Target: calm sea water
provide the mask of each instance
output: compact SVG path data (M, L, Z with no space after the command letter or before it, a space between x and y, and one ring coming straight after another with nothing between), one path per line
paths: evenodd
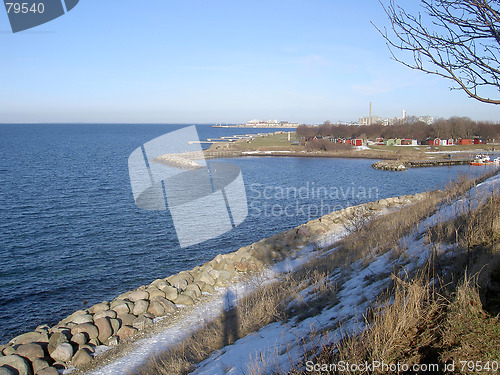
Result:
M219 253L226 253L336 209L371 200L441 188L460 173L478 173L480 169L471 169L466 166L413 169L403 173L376 171L371 168L372 160L252 157L210 161L236 163L241 169L248 196L249 216L242 225L217 238L186 249L180 248L169 212L142 211L135 206L128 178L128 156L135 148L156 137L182 127L177 125L0 125L0 343L44 323L54 323L76 310L104 300L110 300L121 293L152 281L206 262ZM222 129L198 125L200 139L267 131L260 129Z

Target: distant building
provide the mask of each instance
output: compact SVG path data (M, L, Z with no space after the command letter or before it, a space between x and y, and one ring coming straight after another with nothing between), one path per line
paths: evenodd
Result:
M402 139L401 141L401 145L409 145L414 146L418 145L418 141L413 139Z
M437 146L441 145L442 141L440 138L427 138L421 142L422 145Z
M360 117L359 121L359 125L366 125L381 124L385 126L390 125L408 124L412 124L417 122L421 122L425 123L429 125L434 123L434 117L430 116L408 116L405 109L402 112L402 117L387 118L383 118L376 116Z
M383 123L383 119L381 117L377 116L372 116L370 117L361 117L359 120L359 124L360 126L365 125L382 124Z
M430 116L419 116L417 117L418 121L423 122L429 125L433 124L434 122L434 117Z

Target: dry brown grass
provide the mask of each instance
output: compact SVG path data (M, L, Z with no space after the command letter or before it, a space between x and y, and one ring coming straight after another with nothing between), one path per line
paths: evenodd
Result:
M435 325L432 323L443 318L445 307L445 300L438 296L422 275L410 283L395 277L394 302L388 306L384 304L380 307L374 309L366 316L368 328L362 331L359 335L347 336L337 344L322 348L321 352L313 361L317 363L338 363L342 361L357 364L367 362L371 363L378 361L390 364L399 362L409 364L420 363L433 357L432 346L436 339Z
M483 310L477 286L473 280L466 278L458 285L455 292L446 297L437 291L447 293L445 287L435 288L424 274L409 282L397 279L394 294L394 300L392 304L375 309L366 329L357 335L347 336L337 344L323 347L319 355L308 357L313 363L330 364L349 363L353 364L374 363L384 363L388 365L399 365L402 370L411 370L390 373L415 373L412 369L437 366L435 373L450 373L465 374L479 371L472 371L467 367L476 361L493 366L500 360L500 322L498 318L490 316ZM288 373L297 374L336 374L341 372L333 370L329 371L306 372L303 368ZM366 371L346 371L345 373L369 374L388 373L380 369L373 368ZM452 372L443 370L454 363L456 369Z
M337 344L323 347L318 355L305 355L303 363L309 360L321 364L337 364L342 361L360 363L377 361L389 364L406 364L411 370L413 365L421 366L438 365L440 370L435 373L496 373L492 366L500 365L500 309L498 297L500 293L500 260L499 231L490 221L498 217L500 196L491 197L479 207L449 222L432 229L434 240L448 237L438 233L459 231L455 257L443 259L432 257L426 267L413 279L405 280L393 276L395 283L393 291L379 301L379 306L369 311L366 316L366 328L356 335L348 335ZM341 373L337 371L306 372L302 368L290 372L294 374ZM477 363L491 367L490 371L478 371ZM372 369L358 373L386 373ZM445 366L454 365L454 371L444 371ZM392 303L386 304L388 296L393 296ZM468 252L466 244L472 244L472 252ZM443 278L438 271L445 271ZM470 239L461 238L470 235ZM440 263L447 266L436 266Z
M476 277L472 278L465 277L461 283L457 287L454 301L448 306L448 316L443 328L441 348L442 346L442 351L440 360L445 363L455 362L457 366L463 361L468 361L464 370L462 365L457 369L457 373L463 373L478 372L473 370L469 369L469 361L473 362L480 361L484 363L490 361L500 361L500 325L499 316L494 317L485 312L481 299ZM488 374L496 371L484 371Z

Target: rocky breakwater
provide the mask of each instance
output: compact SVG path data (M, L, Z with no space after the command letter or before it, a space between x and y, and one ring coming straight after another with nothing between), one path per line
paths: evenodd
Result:
M402 161L396 160L382 160L384 161L379 161L374 163L372 166L375 169L381 170L398 171L406 171L408 167L407 163Z
M195 160L200 160L204 159L204 155L202 151L192 151L194 152L176 153L164 154L153 159L154 162L181 169L186 170L198 169L203 167Z
M373 169L396 171L404 171L409 168L428 167L445 166L460 165L469 164L473 159L469 157L456 157L452 159L435 159L413 160L408 160L404 161L400 160L385 160L376 162L372 165Z
M333 212L289 230L259 241L228 254L219 254L212 260L189 271L183 271L175 275L153 281L152 283L122 294L110 302L105 301L92 306L87 309L77 311L53 326L41 325L32 332L25 333L12 339L9 343L0 346L0 375L57 375L59 370L72 367L84 368L93 361L96 348L101 345L116 346L121 342L132 340L140 331L153 326L155 318L162 317L175 316L180 306L197 304L204 294L214 294L216 287L223 287L239 279L242 275L257 272L267 266L291 256L298 250L310 245L320 247L329 233L336 233L347 228L359 217L371 216L425 198L426 193L383 199Z

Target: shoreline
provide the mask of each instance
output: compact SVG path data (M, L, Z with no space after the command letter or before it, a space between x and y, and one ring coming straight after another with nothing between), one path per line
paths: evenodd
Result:
M386 210L394 209L424 198L430 193L424 193L384 199L339 210L241 248L231 253L218 255L212 260L189 271L185 271L160 279L131 291L123 293L110 302L104 301L87 309L77 311L53 326L43 325L39 326L33 331L15 337L5 345L0 345L0 367L5 364L33 369L33 373L44 375L57 374L57 370L74 368L91 369L106 360L107 354L94 360L94 355L107 348L128 347L134 342L133 338L143 336L161 320L165 325L170 320L183 319L182 313L186 306L196 306L205 296L216 294L216 288L225 288L244 278L255 274L280 261L292 259L301 250L308 246L314 249L345 228L347 223L361 211L376 215Z

